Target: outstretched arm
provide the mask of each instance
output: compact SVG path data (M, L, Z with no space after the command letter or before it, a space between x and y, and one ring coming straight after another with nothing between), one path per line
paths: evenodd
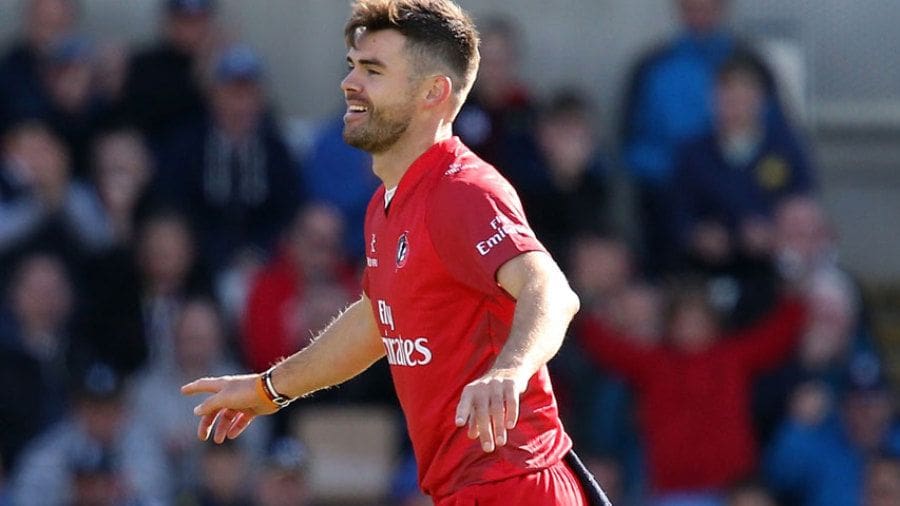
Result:
M341 383L359 374L384 355L384 350L368 298L364 294L361 299L352 304L335 319L318 337L312 344L281 362L273 368L272 381L277 392L291 398L301 397L321 389ZM194 413L201 417L198 428L198 437L203 440L208 439L213 426L218 419L214 440L218 443L237 437L257 415L274 413L278 408L258 388L260 374L241 375L199 379L182 387L182 394L189 395L204 393L213 394L194 409Z
M579 308L579 301L564 276L550 256L542 252L528 252L515 257L500 268L497 275L498 282L517 302L510 334L491 369L483 376L465 387L456 411L456 425L460 427L468 424L469 438L479 438L485 451L493 451L497 445L502 446L507 442L506 431L514 428L518 418L520 394L524 391L530 378L555 355L561 345L570 321Z

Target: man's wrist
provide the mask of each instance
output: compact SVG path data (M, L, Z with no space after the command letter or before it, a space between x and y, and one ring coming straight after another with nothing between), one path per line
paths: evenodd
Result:
M275 365L260 375L259 382L262 390L266 398L273 404L279 408L285 407L295 399L283 394L275 385L273 377L276 367Z
M512 379L518 387L524 390L532 374L528 373L525 366L521 364L517 365L507 364L502 364L498 362L491 368L489 373L495 377Z

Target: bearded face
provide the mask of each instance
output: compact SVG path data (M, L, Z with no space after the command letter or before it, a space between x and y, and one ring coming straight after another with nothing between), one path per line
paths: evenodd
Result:
M344 123L343 138L347 144L373 154L384 152L393 146L400 138L408 128L414 113L414 106L412 102L412 90L406 89L399 98L392 101L385 100L380 104L375 104L372 100L359 96L347 98L358 104L345 114Z

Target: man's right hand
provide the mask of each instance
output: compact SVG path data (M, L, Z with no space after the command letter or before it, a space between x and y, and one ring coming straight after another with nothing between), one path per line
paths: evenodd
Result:
M192 395L204 393L213 394L194 408L194 414L201 417L198 426L198 437L204 441L208 439L214 425L217 425L212 439L217 443L222 443L226 438L233 439L239 436L249 425L256 416L274 413L279 408L260 394L257 386L260 376L256 374L241 375L199 379L180 387L183 395Z

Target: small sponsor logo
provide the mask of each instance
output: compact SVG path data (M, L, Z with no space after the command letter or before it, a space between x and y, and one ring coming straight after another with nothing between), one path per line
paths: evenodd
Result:
M410 251L408 236L408 232L403 232L400 236L398 240L397 250L396 255L396 267L401 268L405 266L409 257Z
M533 236L531 232L525 225L518 225L511 222L506 217L498 216L491 220L490 225L495 232L486 239L475 244L477 252L482 256L486 255L510 235L514 234L528 237Z
M395 330L395 326L392 313L391 307L383 300L378 300L377 303L378 307L379 319L382 325L389 327L391 330Z
M366 256L366 262L368 267L378 267L378 260L375 258L370 257Z
M428 347L428 339L424 337L412 339L381 337L385 347L387 359L390 365L411 367L428 365L432 360L433 356L431 351Z

